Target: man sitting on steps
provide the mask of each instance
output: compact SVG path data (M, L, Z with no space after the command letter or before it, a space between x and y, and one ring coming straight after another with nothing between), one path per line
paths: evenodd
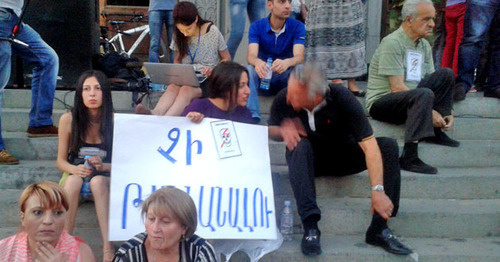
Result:
M301 245L302 252L306 255L312 256L321 254L319 222L321 213L316 201L315 176L324 175L343 176L358 173L368 168L371 186L372 221L366 233L366 242L370 244L380 246L389 252L404 255L410 254L411 250L398 241L387 226L387 220L396 215L399 207L400 187L400 169L398 159L398 147L395 139L385 138L374 138L372 129L359 102L346 88L334 86L329 88L324 75L316 64L306 64L302 67L297 67L292 71L288 83L288 88L280 91L272 104L269 122L269 136L276 140L283 140L286 144L286 155L290 180L305 233Z
M261 118L258 96L259 90L262 94L269 95L274 95L279 91L285 87L290 73L292 69L302 63L304 58L305 28L303 23L297 20L289 18L291 11L291 0L267 0L267 6L270 11L270 15L251 24L248 35L249 43L247 56L248 66L250 94L247 105L255 122L260 122ZM267 76L268 70L266 66L266 62L268 58L272 58L272 65L270 69L273 73L268 90L259 89L261 80Z
M459 143L446 135L442 130L448 130L452 127L454 120L452 111L453 103L454 72L448 68L440 68L434 72L431 45L423 38L430 36L434 27L435 10L431 0L406 0L403 6L402 13L404 20L400 28L383 39L376 51L370 64L366 104L368 110L373 119L398 124L405 124L405 143L400 162L402 169L414 172L430 174L437 174L437 169L421 161L418 155L418 141L423 140L437 144L454 147L458 147Z

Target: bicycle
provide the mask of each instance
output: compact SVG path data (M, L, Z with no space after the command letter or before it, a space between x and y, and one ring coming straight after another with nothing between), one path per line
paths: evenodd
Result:
M101 35L100 39L101 53L105 54L114 51L118 53L127 57L130 57L141 43L146 36L150 33L149 25L138 26L124 31L121 30L120 26L126 23L122 21L113 20L109 22L112 28L105 27L101 27ZM138 37L127 52L123 40L123 36L130 36L134 35L140 33L139 37ZM112 14L115 16L133 16L129 21L136 23L142 21L144 17L143 13L134 13L132 14ZM168 52L167 46L165 44L163 40L161 40L161 46L160 59L163 59ZM109 31L117 33L108 40L107 34ZM103 16L107 17L107 14L103 14Z

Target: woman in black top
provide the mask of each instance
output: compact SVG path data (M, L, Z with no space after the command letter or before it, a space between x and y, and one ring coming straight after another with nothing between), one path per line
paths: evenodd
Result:
M84 179L90 179L90 186L95 202L95 207L103 241L103 255L104 261L111 261L114 253L112 243L107 241L109 204L109 189L111 165L110 161L111 157L113 126L113 108L110 88L106 76L100 71L89 70L83 73L78 80L75 93L74 105L73 110L61 116L59 123L59 139L57 165L64 173L60 183L68 196L69 207L65 230L72 235L74 227L80 192Z

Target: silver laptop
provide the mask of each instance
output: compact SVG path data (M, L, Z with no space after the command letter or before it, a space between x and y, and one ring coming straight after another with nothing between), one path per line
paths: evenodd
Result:
M150 77L151 83L156 84L160 84L169 85L167 84L185 85L199 87L201 83L205 81L207 77L198 72L199 73L195 72L193 65L187 64L181 64L159 63L144 62L144 65L147 71L147 73Z

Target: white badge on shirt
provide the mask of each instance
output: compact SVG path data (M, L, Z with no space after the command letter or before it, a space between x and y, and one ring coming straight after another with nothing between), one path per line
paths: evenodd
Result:
M219 159L222 159L230 157L238 156L242 155L235 129L233 123L230 121L225 120L223 121L214 121L210 122L212 130L212 133L214 137L216 148L218 153Z
M422 72L423 56L420 52L414 51L407 51L407 61L406 80L409 81L420 81L422 78Z

